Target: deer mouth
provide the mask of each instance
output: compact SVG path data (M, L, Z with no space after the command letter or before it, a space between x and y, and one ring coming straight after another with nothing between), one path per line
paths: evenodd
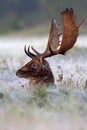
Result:
M16 77L17 76L21 78L28 78L28 72L20 70L19 69L16 73Z

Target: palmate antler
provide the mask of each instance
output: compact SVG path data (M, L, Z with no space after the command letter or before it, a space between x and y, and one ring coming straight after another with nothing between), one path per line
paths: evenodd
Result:
M45 52L41 54L38 52L32 47L31 46L32 50L36 53L36 55L30 52L29 48L30 48L29 46L27 51L26 49L26 45L25 48L25 50L24 48L26 54L30 57L32 58L34 57L38 57L42 56L40 57L45 58L55 55L60 54L65 54L65 52L73 47L77 39L80 25L84 22L83 21L82 19L79 24L76 24L76 15L74 13L72 8L68 9L67 9L61 13L63 22L63 35L61 45L59 40L60 38L61 33L60 35L59 32L59 25L57 25L55 20L52 20L50 32L49 37L48 43L46 48Z
M55 23L57 22L53 19L51 23L51 25L49 37L48 43L46 48L45 52L41 54L38 52L31 46L32 50L36 53L36 55L30 52L30 45L27 50L26 48L26 46L25 44L24 50L27 55L32 58L38 56L38 57L43 56L41 57L45 58L45 54L47 54L49 58L49 55L51 51L51 48L54 52L58 47L59 45L60 47L59 41L60 43L59 38L59 36L63 33L58 34L59 30L59 25Z

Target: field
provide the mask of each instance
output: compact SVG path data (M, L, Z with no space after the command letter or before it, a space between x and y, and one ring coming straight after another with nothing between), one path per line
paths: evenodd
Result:
M23 38L18 39L20 38L11 37L13 38L5 37L6 38L2 37L0 39L0 130L59 130L87 130L87 124L86 126L87 120L87 59L87 45L85 44L87 40L84 40L84 37L80 37L78 40L77 45L71 50L67 52L65 56L58 55L47 59L51 66L53 72L55 76L55 86L50 86L52 87L47 88L43 85L41 89L36 88L32 93L29 89L28 83L29 81L25 79L19 79L15 74L17 70L18 69L30 60L24 53L23 48L25 44L31 44L41 52L43 51L46 45L47 41L47 37L41 37L37 36L39 37Z

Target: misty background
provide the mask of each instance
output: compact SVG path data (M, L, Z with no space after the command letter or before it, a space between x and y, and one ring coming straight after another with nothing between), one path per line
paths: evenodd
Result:
M0 130L59 130L87 130L87 59L87 0L0 0ZM57 55L52 57L46 58L51 68L55 78L56 88L55 86L46 88L45 86L40 87L33 92L30 92L29 79L25 79L17 77L16 74L17 70L23 66L31 60L24 52L24 46L28 47L29 45L32 46L41 53L45 50L47 44L50 27L51 21L54 17L61 27L59 33L62 32L62 22L60 13L67 8L73 8L75 13L78 14L77 23L82 19L84 19L84 22L79 29L79 35L76 43L74 47L64 55ZM32 51L31 47L30 49L31 53Z
M81 31L82 33L86 33L87 27L87 1L85 0L81 0L77 1L73 0L38 0L1 0L0 3L0 32L1 36L3 34L11 33L11 32L27 30L30 32L32 32L31 28L32 29L34 29L33 31L37 30L36 31L35 34L40 33L46 33L48 31L50 23L50 22L54 17L61 25L61 17L60 13L67 8L68 8L72 7L74 10L78 15L77 21L81 20L79 19L84 19L85 21L83 25L82 26Z

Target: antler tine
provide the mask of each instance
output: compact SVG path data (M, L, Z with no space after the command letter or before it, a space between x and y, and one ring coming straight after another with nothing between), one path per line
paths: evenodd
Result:
M33 48L33 46L31 46L32 50L38 55L41 55L38 51Z
M32 53L31 53L29 49L30 49L30 46L29 46L27 51L26 46L25 44L24 50L26 54L27 55L32 58L34 58L36 56Z
M83 19L78 23L77 27L79 28L81 25L82 23L83 25L84 19Z

